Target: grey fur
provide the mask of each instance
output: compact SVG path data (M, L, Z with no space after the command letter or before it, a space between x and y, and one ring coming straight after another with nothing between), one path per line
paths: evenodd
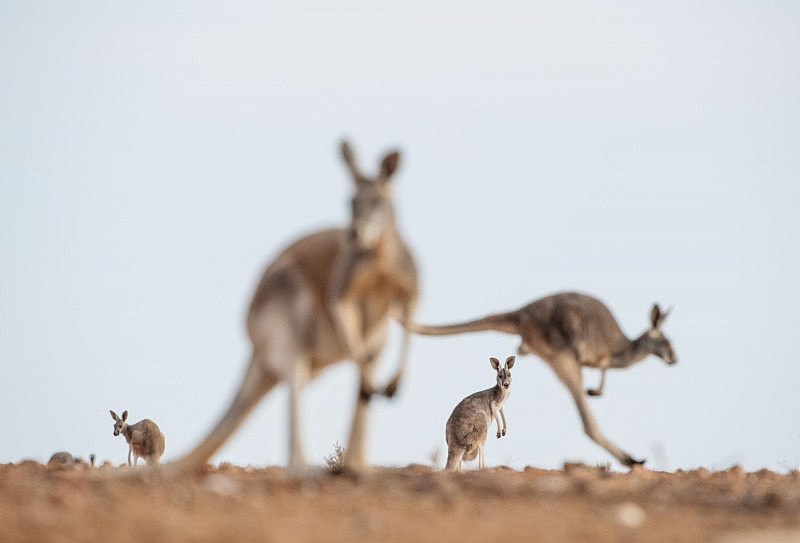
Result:
M71 453L63 451L59 451L52 454L50 458L47 463L48 466L61 466L72 465L76 463L76 460Z
M88 464L82 458L73 456L71 453L64 451L60 451L52 454L47 463L48 466L52 468L63 468L77 466L81 466L85 467L89 466L94 467L95 454L90 454L90 463Z
M470 461L479 456L479 468L484 469L484 449L492 419L497 421L497 439L507 434L507 426L503 406L509 395L511 382L511 370L516 358L512 356L507 359L505 366L501 368L498 359L490 357L490 361L497 374L496 385L491 388L471 394L457 404L447 421L445 435L448 448L448 457L445 469L449 471L461 471L462 459Z

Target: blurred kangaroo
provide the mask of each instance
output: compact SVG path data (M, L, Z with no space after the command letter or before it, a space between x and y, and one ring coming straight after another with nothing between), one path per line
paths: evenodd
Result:
M590 438L613 455L618 461L627 466L644 463L644 460L636 460L607 439L601 431L589 408L585 395L598 396L603 392L606 369L626 368L652 354L673 365L677 360L670 343L660 329L667 315L656 304L651 308L649 329L634 340L628 339L622 332L613 316L603 303L593 297L573 292L555 294L533 302L515 311L496 314L464 323L440 326L410 325L410 331L427 335L445 335L490 330L519 335L522 339L518 354L535 354L547 363L570 392L582 421L585 432ZM601 369L601 381L597 389L583 390L582 366Z
M289 468L296 472L303 470L306 464L301 441L300 396L306 383L329 365L349 359L355 361L360 371L360 382L345 460L345 468L357 470L364 466L368 406L372 395L379 392L390 398L394 395L403 374L408 356L409 332L403 329L398 369L386 387L377 390L373 383L376 361L383 348L391 318L409 324L418 299L417 271L412 255L397 230L392 197L392 178L398 168L399 154L394 151L383 158L377 176L369 177L361 171L347 142L342 142L341 152L354 183L355 193L351 201L351 220L348 227L317 232L295 242L283 251L265 271L254 293L247 318L247 329L252 346L252 356L239 389L228 409L206 437L175 465L180 469L196 469L204 464L229 438L265 394L283 380L289 385Z
M82 458L74 457L71 453L64 451L60 451L52 454L47 464L49 466L56 466L54 467L77 465L86 465L86 462ZM93 452L90 457L89 466L94 467L95 465L95 460L96 456Z
M139 457L145 458L148 465L158 465L165 450L165 439L157 424L147 418L131 425L127 424L128 411L124 411L121 418L111 409L110 413L115 422L114 427L114 437L122 434L129 445L127 464L131 467L131 454L133 454L133 465L137 466Z
M490 358L491 367L497 372L495 386L468 396L457 404L447 421L445 434L448 447L448 456L445 469L451 471L461 471L462 459L470 461L479 456L479 468L484 469L484 448L493 418L497 424L496 438L506 436L507 428L503 406L509 395L511 382L511 369L515 362L515 356L509 356L503 368L497 358Z
M70 466L76 464L77 460L71 453L63 451L59 451L52 454L50 458L47 463L48 466L53 467Z

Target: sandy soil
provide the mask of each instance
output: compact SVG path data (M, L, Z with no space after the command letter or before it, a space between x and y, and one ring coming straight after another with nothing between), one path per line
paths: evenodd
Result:
M402 541L406 542L577 541L683 541L764 542L800 541L800 474L781 475L767 471L749 474L736 467L724 472L693 471L672 473L652 472L638 467L629 473L613 473L576 464L559 471L495 469L457 474L437 472L421 465L395 469L377 468L359 477L321 473L303 479L291 478L283 468L252 469L225 465L207 469L204 473L177 476L148 469L68 467L55 470L34 462L0 465L0 542L171 542Z

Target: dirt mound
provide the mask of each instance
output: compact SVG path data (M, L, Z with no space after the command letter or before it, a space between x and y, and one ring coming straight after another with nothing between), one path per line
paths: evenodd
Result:
M394 469L380 467L358 477L320 473L301 479L291 477L283 468L254 469L223 465L198 474L175 476L153 470L118 468L94 469L82 465L58 470L33 462L0 466L0 541L61 542L234 542L277 541L414 541L572 541L800 541L800 475L780 475L766 470L748 474L739 468L713 473L703 469L688 472L664 473L637 468L629 473L612 473L602 469L569 464L563 471L494 469L456 474L437 472L421 465Z

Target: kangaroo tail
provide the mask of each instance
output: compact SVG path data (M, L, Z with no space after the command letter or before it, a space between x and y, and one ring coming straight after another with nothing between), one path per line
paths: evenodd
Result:
M514 334L518 334L518 316L516 312L491 315L480 319L454 324L435 326L423 325L415 323L408 324L408 330L415 333L425 335L449 335L481 331L497 331Z

